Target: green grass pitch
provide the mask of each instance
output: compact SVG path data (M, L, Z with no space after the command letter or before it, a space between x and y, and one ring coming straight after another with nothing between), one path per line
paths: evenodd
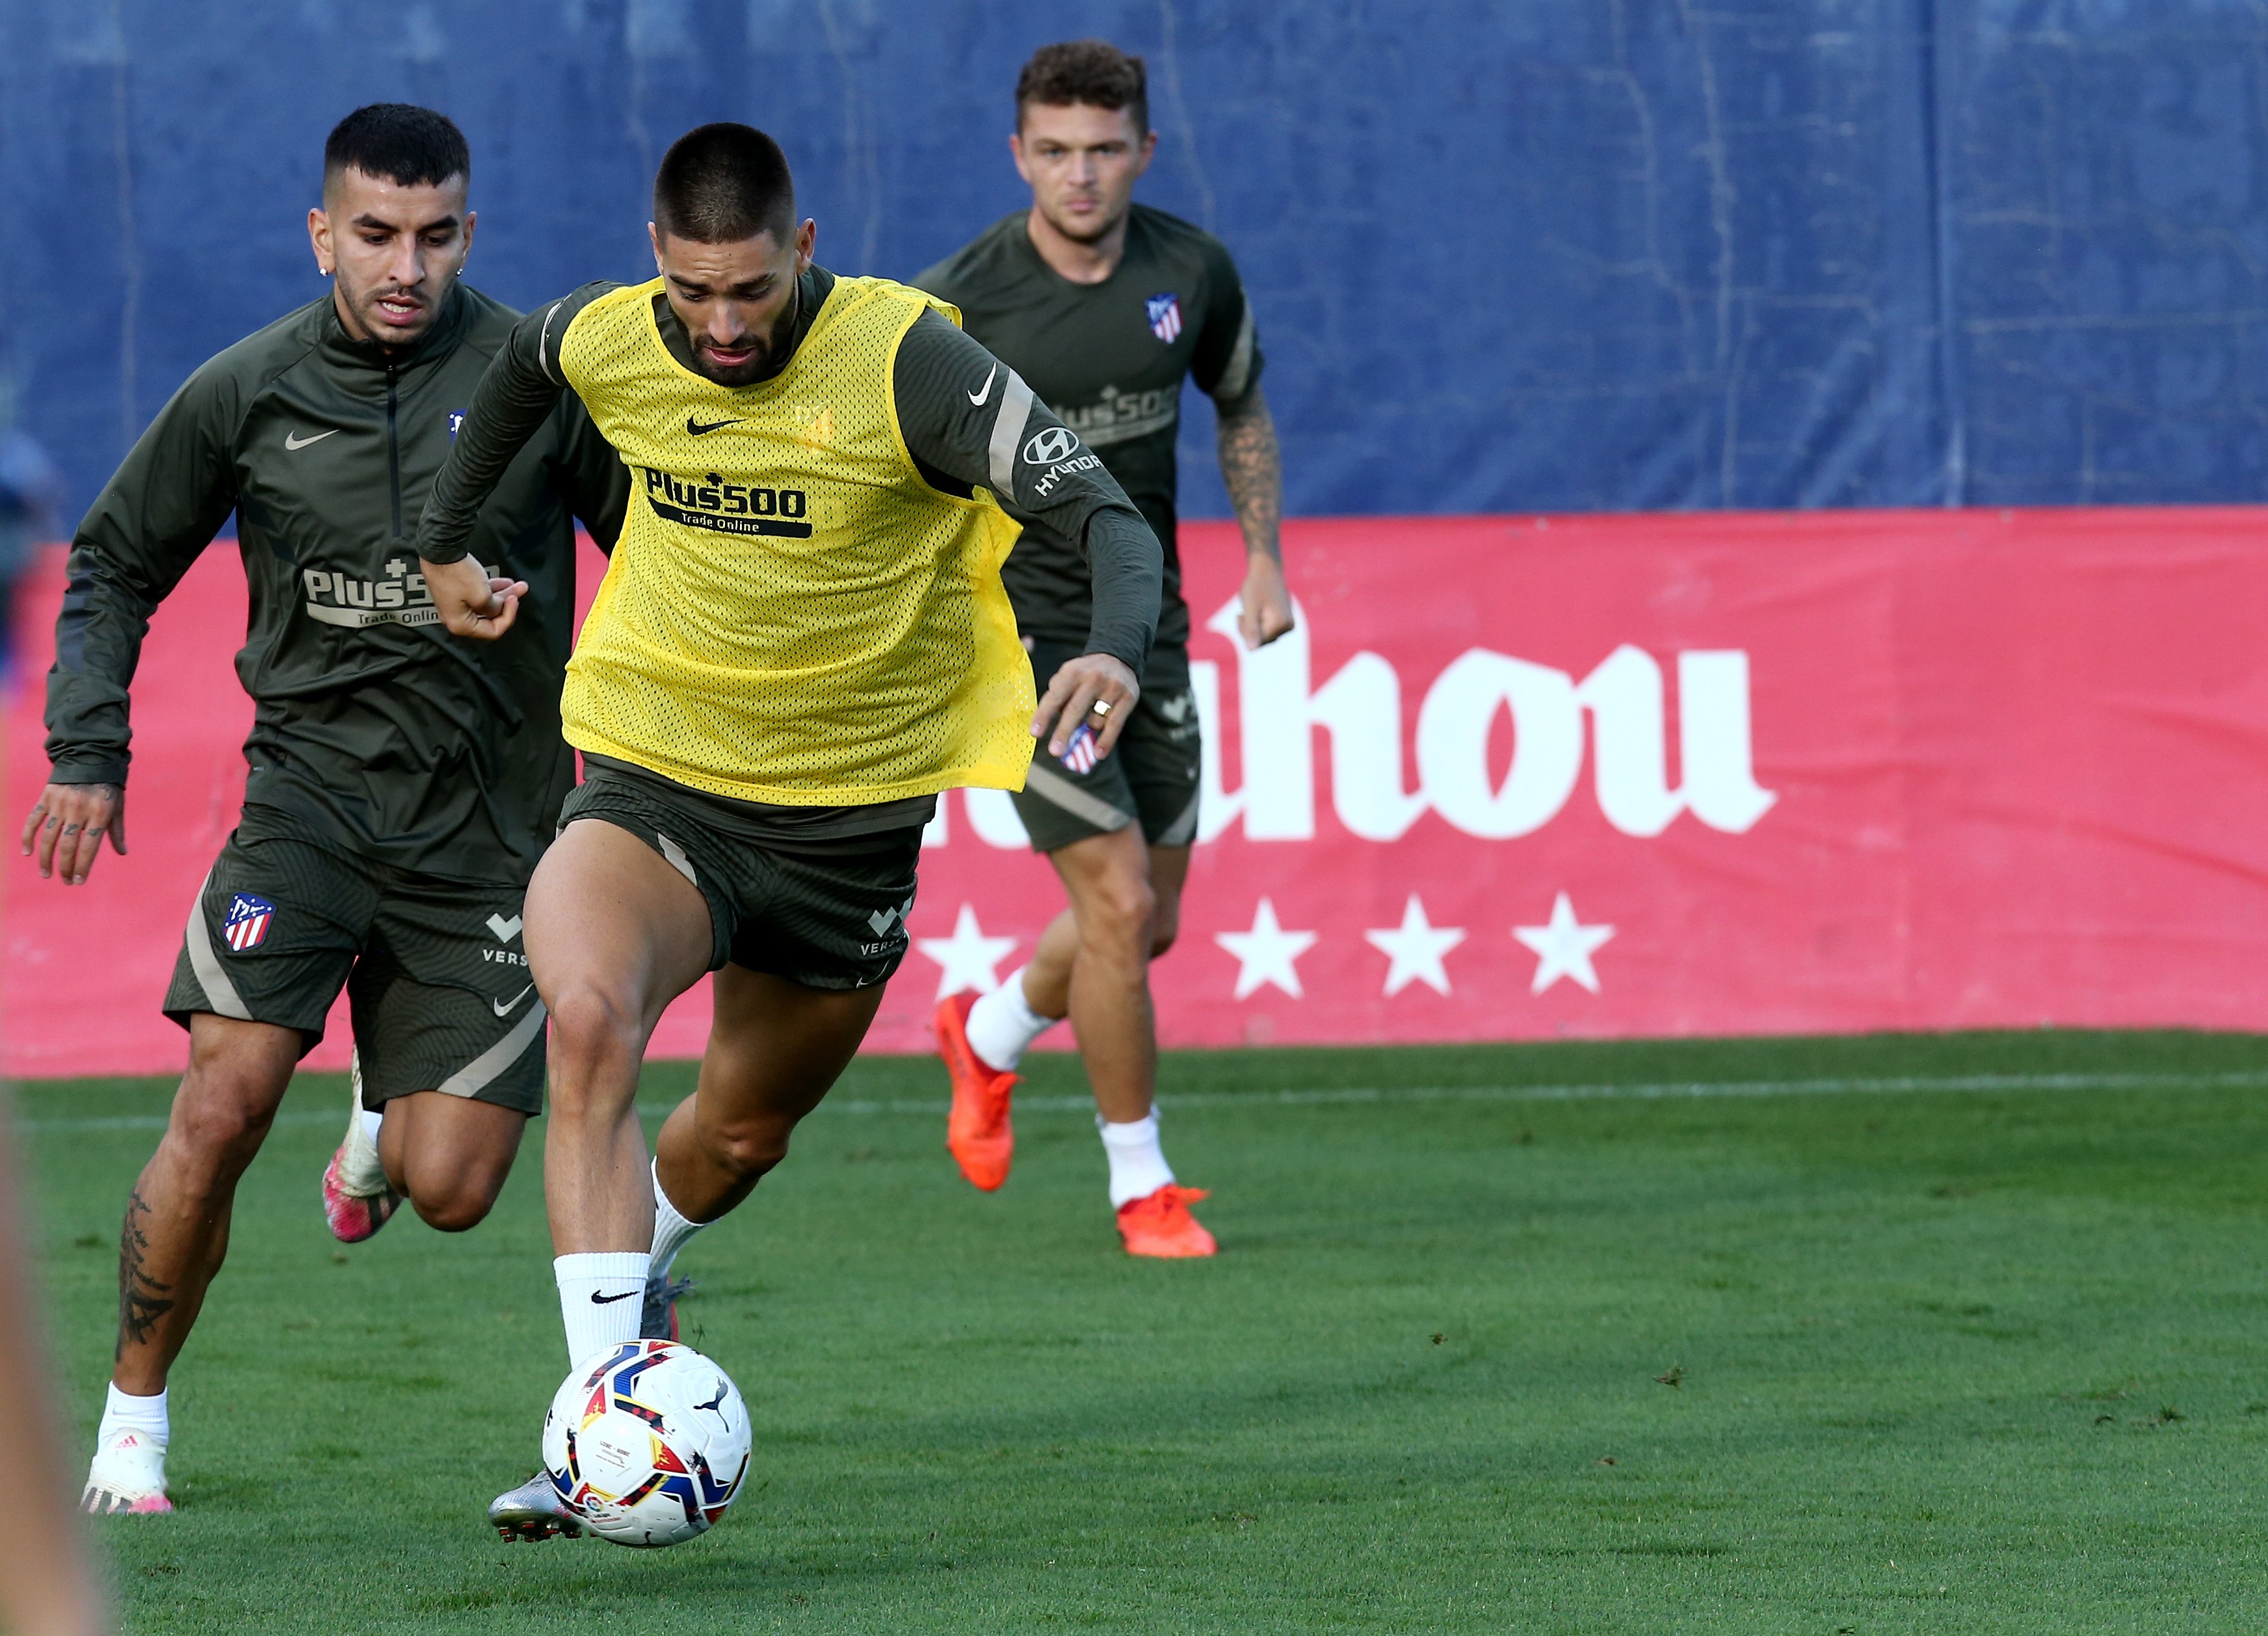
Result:
M336 1079L304 1081L241 1193L232 1258L173 1382L175 1517L101 1523L112 1576L134 1632L1774 1632L2243 1631L2268 1628L2268 1290L2263 1253L2268 1040L2043 1033L1944 1038L1188 1055L1166 1064L1167 1146L1226 1247L1211 1264L1133 1264L1117 1251L1075 1064L1040 1058L1027 1086L1014 1177L997 1197L969 1190L942 1153L942 1075L926 1061L862 1060L747 1208L688 1250L688 1337L732 1369L756 1418L756 1464L733 1513L704 1539L652 1554L589 1541L506 1547L481 1526L490 1495L533 1470L541 1408L564 1369L540 1201L537 1131L494 1219L453 1239L403 1217L369 1245L342 1252L322 1230L315 1185L345 1102ZM83 1452L108 1362L118 1212L171 1087L107 1080L22 1091L55 1345ZM690 1073L652 1070L642 1099L666 1108Z

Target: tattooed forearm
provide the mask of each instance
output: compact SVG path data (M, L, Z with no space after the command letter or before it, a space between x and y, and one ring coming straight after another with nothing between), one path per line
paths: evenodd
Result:
M142 1267L150 1245L142 1222L151 1212L136 1188L130 1190L122 1230L120 1254L120 1324L115 1356L122 1356L129 1341L140 1345L149 1339L158 1320L173 1309L175 1303L170 1294L173 1285L151 1279Z
M1222 475L1249 553L1264 555L1279 563L1282 479L1278 447L1270 414L1261 388L1256 385L1241 398L1218 404L1217 447Z

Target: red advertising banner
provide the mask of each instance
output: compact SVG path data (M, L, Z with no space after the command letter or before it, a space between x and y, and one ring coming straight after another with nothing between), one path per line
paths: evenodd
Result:
M2268 661L2256 611L2268 604L2267 512L2222 509L1314 520L1286 528L1300 632L1258 653L1239 650L1231 606L1241 553L1225 525L1184 531L1206 746L1204 814L1177 945L1153 972L1167 1044L1420 1041L2059 1025L2258 1028L2268 1017ZM194 890L234 819L247 711L228 661L243 627L241 574L226 546L211 550L157 618L137 686L129 858L105 857L89 886L66 890L8 859L0 1072L21 1076L169 1070L183 1059L183 1036L156 1013ZM939 994L1005 978L1064 901L1048 864L1029 852L1005 795L953 792L928 836L910 953L886 999L869 1048L921 1051ZM15 822L44 773L36 684L11 707L9 814ZM707 1002L696 991L664 1021L659 1050L697 1053ZM59 565L25 614L28 667L44 667ZM315 1061L343 1061L342 1015Z

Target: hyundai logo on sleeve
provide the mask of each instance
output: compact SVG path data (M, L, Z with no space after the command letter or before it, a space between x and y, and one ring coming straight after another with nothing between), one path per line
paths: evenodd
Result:
M1077 436L1064 426L1045 428L1029 439L1024 446L1023 457L1027 463L1036 466L1050 465L1068 459L1077 446Z

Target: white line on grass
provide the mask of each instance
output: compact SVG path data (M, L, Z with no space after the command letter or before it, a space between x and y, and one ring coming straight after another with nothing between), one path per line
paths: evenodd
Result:
M1783 1080L1335 1087L1263 1092L1167 1094L1158 1099L1167 1109L1322 1106L1397 1102L1531 1102L1627 1100L1642 1101L1867 1094L2222 1089L2268 1087L2268 1072L2166 1072L2003 1074L1829 1078ZM18 1120L17 1128L34 1132L159 1130L167 1123L164 1115ZM861 1115L907 1114L935 1117L945 1111L946 1101L939 1098L835 1098L822 1103L820 1111ZM1093 1099L1083 1096L1033 1096L1016 1099L1016 1111L1034 1113L1091 1113ZM335 1124L337 1110L289 1109L277 1114L277 1124ZM661 1118L675 1103L639 1102L638 1112L650 1118Z

